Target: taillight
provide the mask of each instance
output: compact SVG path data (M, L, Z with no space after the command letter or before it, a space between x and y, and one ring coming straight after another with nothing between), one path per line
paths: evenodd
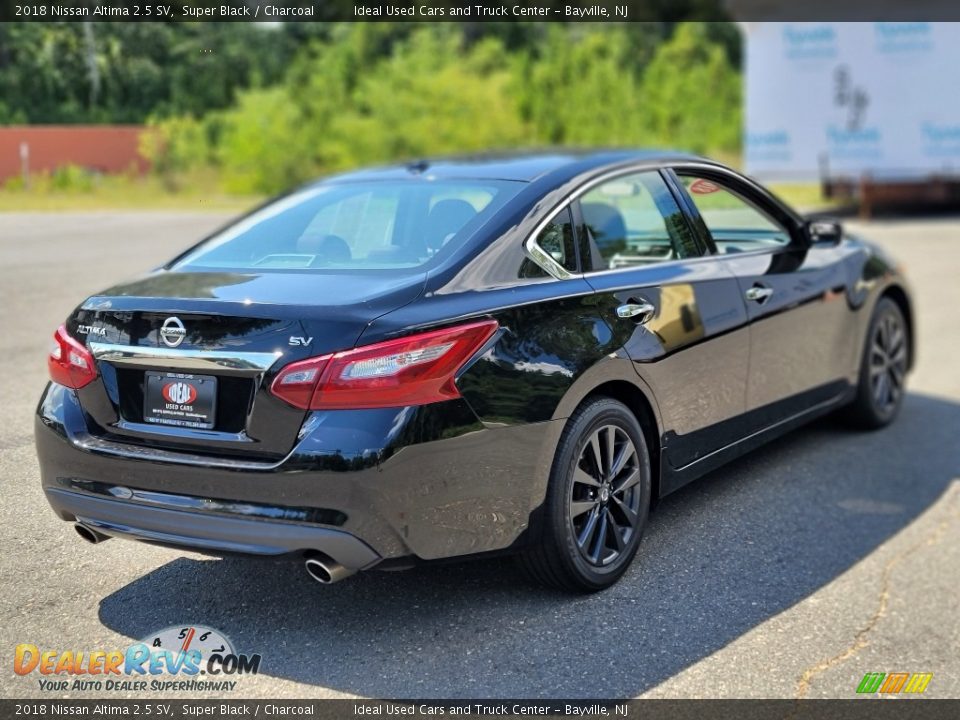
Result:
M423 333L350 350L291 363L280 372L271 385L271 393L290 404L301 409L361 409L420 405L460 397L454 381L458 371L487 341L497 329L498 322L489 320Z
M303 409L309 409L323 371L330 359L331 355L327 355L299 362L291 363L280 372L271 385L271 391L275 396L296 407Z
M92 355L83 344L69 336L65 327L61 325L54 334L48 358L48 368L51 379L57 383L75 389L81 388L93 381L97 375L96 365Z

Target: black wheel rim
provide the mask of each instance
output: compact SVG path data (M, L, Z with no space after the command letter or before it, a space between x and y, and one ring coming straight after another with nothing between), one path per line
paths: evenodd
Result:
M605 425L593 431L584 445L575 467L569 505L569 515L576 543L583 558L592 566L603 567L611 565L627 550L636 533L639 516L641 470L636 446L624 430L614 425Z
M885 415L892 412L899 402L903 391L903 385L907 362L907 350L906 335L899 319L892 313L887 313L880 317L871 340L869 371L872 397L877 410Z

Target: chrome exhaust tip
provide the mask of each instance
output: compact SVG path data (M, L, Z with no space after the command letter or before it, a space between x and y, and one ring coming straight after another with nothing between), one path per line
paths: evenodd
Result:
M77 534L84 540L92 544L97 544L106 540L110 539L110 536L102 534L82 523L78 522L74 524L74 528Z
M331 584L337 582L353 575L357 571L346 568L328 557L320 554L315 554L308 557L305 561L305 568L310 577L322 584Z

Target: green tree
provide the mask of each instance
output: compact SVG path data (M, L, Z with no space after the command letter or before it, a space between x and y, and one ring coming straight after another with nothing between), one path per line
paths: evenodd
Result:
M680 149L698 152L734 151L739 148L741 127L741 78L737 70L732 66L722 45L709 39L707 26L699 23L684 23L677 26L674 36L660 47L644 73L641 89L645 116L650 135L656 142Z
M45 23L0 23L0 95L6 108L5 116L32 123L60 123L143 122L148 116L165 117L180 114L200 115L232 105L239 90L279 82L298 45L291 35L281 30L247 23L145 23L49 22Z
M217 117L223 129L217 153L231 189L274 192L321 173L373 163L425 155L461 153L527 144L532 138L521 117L511 87L513 80L501 42L490 37L465 48L461 35L451 34L446 26L424 27L398 38L390 28L365 24L342 29L334 42L313 47L307 56L298 60L284 88L246 93L235 108ZM379 54L386 43L392 48L388 56Z
M307 180L319 171L311 150L315 137L313 129L304 125L301 116L285 88L277 87L243 93L236 108L217 118L222 125L221 139L215 151L224 176L224 186L229 191L240 193L275 193Z
M666 146L706 153L734 153L740 141L739 35L730 23L647 22L622 24L347 23L289 24L267 27L244 24L93 23L86 35L74 23L0 25L0 121L91 122L141 122L149 116L152 128L143 141L143 151L172 188L181 174L208 165L219 170L229 191L270 193L330 171L427 155L459 154L525 146ZM712 0L690 0L688 4L709 15ZM673 17L674 9L652 7L655 16Z
M429 29L422 29L396 48L395 53L361 78L353 94L352 112L335 115L330 129L339 142L339 154L333 161L337 168L389 159L488 150L524 145L530 138L511 92L511 75L501 60L505 53L499 41L489 38L462 52L458 38L445 36Z
M581 28L554 26L534 59L525 62L520 81L524 115L534 128L539 141L544 144L595 146L629 145L643 143L642 105L639 89L639 72L642 66L634 55L637 50L636 38L632 38L630 30L621 26L602 30L595 29L584 33Z

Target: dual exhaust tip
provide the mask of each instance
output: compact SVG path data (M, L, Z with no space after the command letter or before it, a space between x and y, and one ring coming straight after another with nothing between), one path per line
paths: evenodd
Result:
M84 540L92 544L97 544L106 540L110 539L110 536L104 534L97 531L85 524L78 522L74 524L74 528L77 534Z
M319 553L312 553L306 557L304 565L309 576L316 581L326 585L340 581L355 574L356 570L348 569L327 556Z
M352 576L356 571L343 566L324 554L315 552L308 555L304 564L307 574L313 579L322 584L331 584ZM78 522L73 525L76 532L84 541L93 544L97 544L111 538L107 536L82 523Z

